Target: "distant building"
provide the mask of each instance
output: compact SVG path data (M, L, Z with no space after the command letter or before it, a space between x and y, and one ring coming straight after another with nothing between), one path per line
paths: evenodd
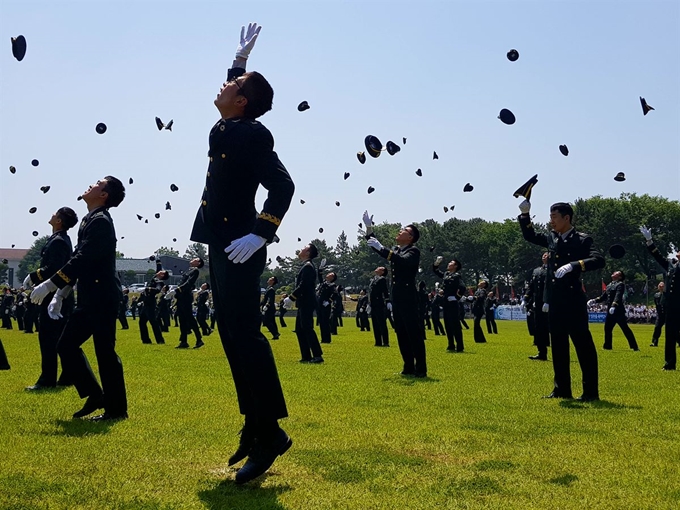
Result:
M0 284L10 285L10 287L19 288L23 282L18 278L19 264L29 251L28 249L0 248L0 260L7 259L9 268L6 276L3 281L0 281Z

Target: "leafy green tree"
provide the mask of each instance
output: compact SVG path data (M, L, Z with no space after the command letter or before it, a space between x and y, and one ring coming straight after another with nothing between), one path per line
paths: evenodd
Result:
M163 246L163 247L158 248L156 251L156 255L160 256L167 255L165 256L170 256L179 257L179 251L178 251L173 248L171 248Z
M50 236L46 235L36 239L27 253L22 259L19 264L19 267L17 275L19 280L23 281L28 274L36 270L40 267L41 251L46 244Z
M205 245L201 243L191 243L187 248L182 258L190 260L194 258L202 258L207 263L208 259L207 254L207 249Z

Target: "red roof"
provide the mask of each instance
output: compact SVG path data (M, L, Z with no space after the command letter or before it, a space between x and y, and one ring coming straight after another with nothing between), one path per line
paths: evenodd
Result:
M0 248L0 259L6 259L9 261L19 261L23 259L29 251L29 249L16 249Z

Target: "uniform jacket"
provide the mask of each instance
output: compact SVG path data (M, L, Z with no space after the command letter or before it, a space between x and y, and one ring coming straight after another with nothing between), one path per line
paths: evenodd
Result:
M191 266L182 276L182 278L177 288L175 294L177 301L187 302L193 302L193 291L194 291L196 282L199 276L199 269Z
M301 306L307 306L316 307L316 295L315 290L317 278L317 272L313 263L308 260L303 264L296 277L295 288L289 296L293 301L296 301L298 308Z
M73 254L66 264L50 278L60 288L77 283L77 294L78 306L83 308L98 307L103 304L110 305L117 309L122 292L120 282L117 275L115 263L117 241L113 221L106 207L100 207L88 213L81 221L78 233L78 243Z
M663 294L662 292L658 292L654 294L654 301L657 312L657 315L660 316L664 313L664 310L662 302Z
M487 290L482 288L478 288L474 294L474 298L472 307L472 311L473 315L481 317L484 313L485 305L487 294Z
M462 280L461 275L457 272L441 271L438 266L433 266L433 272L441 278L443 279L443 286L445 299L450 296L455 296L457 300L465 293L466 288Z
M358 298L357 307L357 312L360 313L366 313L367 311L368 299L368 295L363 295L365 296L361 296Z
M547 266L543 265L533 270L531 280L529 283L525 297L525 302L527 309L539 312L541 311L543 304L543 299L545 283L547 271Z
M384 247L380 250L373 249L382 257L389 261L391 266L392 280L392 301L401 300L405 300L412 301L417 307L417 290L415 281L417 276L420 259L420 251L415 245L411 244L403 247L395 246L392 250ZM375 235L370 234L370 237Z
M547 234L538 234L534 231L530 216L522 214L518 218L523 236L527 241L540 246L548 248L549 252L544 293L544 303L570 305L575 302L575 298L583 296L581 273L603 268L605 264L605 259L598 250L594 247L592 237L572 229L565 240L559 233L552 231ZM557 268L570 263L572 270L561 278L555 278L554 274Z
M267 307L267 310L263 312L269 315L274 315L276 310L275 305L275 291L273 287L268 287L266 291L260 304L261 308Z
M648 246L648 250L663 269L665 274L665 289L661 297L661 303L667 312L671 307L676 314L680 309L680 263L672 264L664 257L660 253L657 247L653 243Z
M613 281L608 284L606 289L600 297L596 298L597 302L607 301L606 302L608 308L615 307L619 311L624 312L624 303L625 283L622 281Z
M35 286L50 278L70 260L73 251L71 241L66 231L59 231L52 234L41 251L41 267L30 274L31 280Z
M376 275L370 281L368 294L370 303L372 307L384 307L385 302L389 300L389 292L387 283L387 279L383 276Z
M287 171L274 151L274 140L268 129L256 120L244 118L220 119L210 131L208 156L209 161L204 190L191 235L191 240L224 248L234 240L250 233L256 234L271 242L281 221L289 207L294 191L294 185ZM261 213L256 213L255 196L260 184L269 192ZM228 79L241 76L245 69L235 68L228 71Z

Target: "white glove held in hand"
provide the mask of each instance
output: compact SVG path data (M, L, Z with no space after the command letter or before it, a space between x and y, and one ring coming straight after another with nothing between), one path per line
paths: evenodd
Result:
M48 314L51 319L56 320L63 318L61 311L63 299L59 294L56 294L49 303L48 308Z
M529 201L530 200L525 199L521 204L520 202L519 208L522 214L528 214L530 211L531 205Z
M367 244L371 247L377 250L381 250L385 247L374 237L372 237L367 240Z
M262 309L263 312L266 312L268 310L268 306L266 304Z
M542 312L546 313L549 312L549 303L544 303L542 307Z
M589 301L588 299L587 305L590 306L594 306L596 304L596 300L594 299L590 299Z
M227 258L235 263L244 263L256 252L265 245L266 240L260 236L251 233L241 238L234 240L224 251L230 256Z
M435 266L439 266L442 262L443 260L443 256L437 256L434 264Z
M615 313L616 309L615 307L611 307L609 310L609 314L613 315Z
M49 279L37 286L31 293L31 302L38 305L42 303L46 296L52 292L56 291L59 288Z
M367 228L371 228L373 225L373 215L369 215L368 211L363 212L363 222L366 227Z
M325 258L323 259L322 259L320 264L319 269L321 269L325 268L327 261L327 259Z
M325 307L327 307L329 304L329 302L327 301L325 301L321 304Z
M457 298L454 296L448 296L447 299L447 301L451 302L453 301L457 301Z
M291 309L293 305L293 300L288 297L286 297L283 301L284 305L284 309Z
M570 264L566 264L558 268L555 272L555 277L557 278L561 278L566 274L572 271L574 267Z
M33 285L32 280L30 275L31 274L27 275L23 282L23 287L27 289L33 287Z
M388 302L386 306L387 306L387 310L391 312L392 310L392 303Z
M638 228L644 237L646 241L651 241L652 239L652 234L651 229L649 229L645 226L643 225Z
M239 44L236 51L236 58L240 58L247 59L253 47L262 27L257 25L257 23L249 23L247 31L246 32L245 26L242 26Z

